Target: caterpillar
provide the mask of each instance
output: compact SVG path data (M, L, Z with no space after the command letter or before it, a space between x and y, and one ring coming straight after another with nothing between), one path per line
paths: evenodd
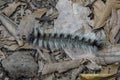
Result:
M38 45L41 49L42 47L50 50L53 48L60 49L68 48L72 49L70 48L75 48L79 49L79 48L84 50L88 51L88 50L93 52L99 50L101 50L103 48L104 44L104 40L100 37L96 36L96 34L97 33L93 32L86 34L83 35L79 34L62 33L52 32L44 32L38 27L39 28L34 28L32 32L30 33L28 37L28 41L34 45Z

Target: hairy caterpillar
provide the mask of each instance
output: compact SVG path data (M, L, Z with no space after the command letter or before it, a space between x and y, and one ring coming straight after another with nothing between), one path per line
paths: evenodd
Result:
M96 36L95 32L93 32L86 34L83 35L77 34L61 33L51 32L44 32L39 28L34 28L32 32L31 31L31 35L30 33L28 37L29 42L35 44L33 45L38 45L40 48L43 47L50 50L53 48L59 49L70 48L75 48L80 49L78 48L88 51L92 51L92 52L102 49L104 45L104 42L102 38L97 36Z

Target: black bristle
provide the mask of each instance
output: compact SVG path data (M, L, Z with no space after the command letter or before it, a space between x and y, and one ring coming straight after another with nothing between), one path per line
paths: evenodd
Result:
M44 33L43 38L44 39L46 39L46 35L48 34Z
M81 40L81 41L85 41L85 40L84 36Z
M91 41L91 39L88 39L88 42L92 42ZM91 44L92 43L90 43L90 44Z
M75 36L74 40L75 38L75 40L79 40L79 36Z
M54 36L52 37L57 38L57 33L54 33Z
M87 16L91 18L89 19L92 20L94 19L94 13L91 13Z
M70 34L69 33L66 37L66 39L70 39L72 35Z
M38 36L36 37L42 37L42 35L38 30Z
M99 40L98 42L97 40L96 46L97 46L99 50L103 49L104 46L103 41Z
M97 44L97 40L94 40L92 44L93 46Z
M106 0L101 0L105 3L106 3Z
M33 43L34 39L34 37L33 33L30 33L28 36L28 41L31 43Z
M64 34L62 32L60 35L60 38L64 38Z

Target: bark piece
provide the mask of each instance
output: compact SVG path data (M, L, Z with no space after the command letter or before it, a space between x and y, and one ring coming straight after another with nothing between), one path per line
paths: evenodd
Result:
M120 45L110 45L112 46L108 46L102 50L97 53L98 54L97 58L99 58L97 59L101 61L97 63L104 65L104 63L107 64L112 64L118 62L119 64L120 60L120 57L119 59L120 55Z
M57 63L54 63L46 64L43 69L42 74L43 75L51 73L58 71L59 73L67 71L67 70L79 67L81 63L82 64L83 63L82 60L74 60L70 61L66 61Z

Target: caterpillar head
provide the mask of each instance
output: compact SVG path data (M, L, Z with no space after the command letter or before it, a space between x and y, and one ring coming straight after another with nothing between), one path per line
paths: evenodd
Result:
M39 39L43 37L43 29L42 31L40 27L35 28L37 27L33 28L33 30L28 36L28 40L31 44L32 42L34 46L38 41L38 39Z

